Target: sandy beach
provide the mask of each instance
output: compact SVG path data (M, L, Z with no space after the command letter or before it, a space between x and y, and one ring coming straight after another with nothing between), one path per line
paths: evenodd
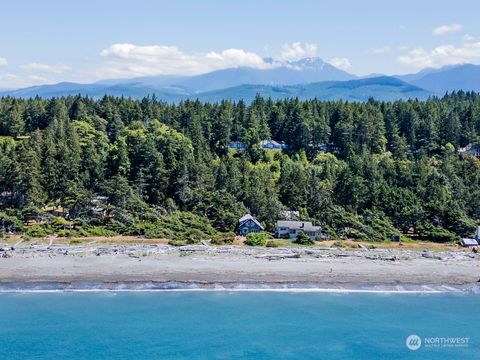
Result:
M279 287L370 288L383 287L393 289L405 289L416 288L444 290L461 289L478 290L480 277L480 255L472 252L386 249L353 249L316 247L294 248L257 248L237 246L193 246L175 247L164 244L104 244L90 243L78 245L52 244L21 244L17 246L7 245L0 247L0 287L5 288L59 286L67 288L87 288L92 287L115 288L123 287L136 288L148 286L162 288L199 286L204 288L245 286L258 287Z

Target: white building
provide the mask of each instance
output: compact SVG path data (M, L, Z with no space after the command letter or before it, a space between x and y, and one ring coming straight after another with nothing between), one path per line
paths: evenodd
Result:
M299 221L277 221L275 234L277 238L286 238L295 239L301 231L314 240L319 239L323 237L321 226L314 226L311 222Z

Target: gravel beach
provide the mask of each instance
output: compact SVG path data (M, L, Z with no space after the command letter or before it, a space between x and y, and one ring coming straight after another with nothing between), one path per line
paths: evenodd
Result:
M417 289L446 291L457 289L477 290L480 285L480 254L458 251L428 251L389 249L353 249L312 247L304 248L259 248L236 246L191 246L175 247L163 244L125 244L120 245L91 243L79 245L65 245L61 244L4 246L0 247L0 287L5 288L19 288L57 286L65 288L126 288L149 288L200 287L204 288L223 287L276 287L370 289L385 288L394 290Z

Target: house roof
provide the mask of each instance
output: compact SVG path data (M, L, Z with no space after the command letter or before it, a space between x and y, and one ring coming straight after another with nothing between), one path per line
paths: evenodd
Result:
M321 230L321 226L314 226L311 222L299 221L286 221L280 220L278 221L277 222L277 227L287 228L292 229L306 231L319 231Z
M231 147L245 146L247 145L243 142L237 141L233 141L229 143L230 148Z
M462 245L473 246L477 246L478 244L478 243L475 239L463 238L461 242Z
M248 214L247 214L240 218L239 221L239 226L241 226L248 221L252 221L257 225L263 230L264 228L252 215Z
M263 140L261 141L260 141L258 145L261 146L265 146L270 144L274 146L280 147L281 145L280 143L274 140Z

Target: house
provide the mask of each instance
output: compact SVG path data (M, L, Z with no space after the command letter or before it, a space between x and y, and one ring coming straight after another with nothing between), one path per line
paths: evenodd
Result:
M466 154L477 157L480 157L480 146L470 144L464 147L460 147L458 150L458 153L461 154Z
M272 140L262 140L257 146L260 148L265 149L269 149L278 150L287 149L288 147L288 145L283 142L279 142Z
M276 226L275 234L277 238L288 238L293 239L297 238L298 234L302 232L309 236L313 240L324 238L324 236L321 230L321 226L314 226L311 222L299 221L288 221L278 220Z
M238 227L237 234L240 235L244 236L252 232L259 232L264 230L264 227L261 225L259 221L255 219L252 215L248 214L247 214L240 218L238 222Z
M325 144L313 143L309 143L308 146L309 147L320 152L321 153L339 153L340 149L339 147L331 144Z
M471 247L478 246L479 244L477 241L477 240L469 238L463 238L460 243L461 246L464 247Z
M245 143L238 141L234 141L229 143L228 148L233 149L242 150L247 148L247 145Z

